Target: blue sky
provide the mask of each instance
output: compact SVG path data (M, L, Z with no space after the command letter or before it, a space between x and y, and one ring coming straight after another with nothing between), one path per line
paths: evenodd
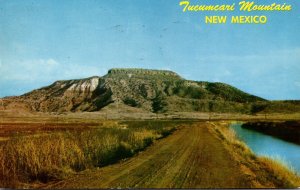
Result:
M235 11L231 13L221 12L210 13L206 12L183 12L178 0L114 0L108 1L98 0L0 0L0 97L12 95L20 95L33 89L48 85L57 80L81 78L97 75L102 77L110 68L121 67L126 67L160 69L168 69L176 72L185 78L198 81L225 82L252 94L271 100L286 99L300 99L300 2L289 0L276 0L276 3L285 3L293 5L293 10L289 12L255 12L247 13ZM221 25L208 25L204 23L204 15L268 15L268 24L260 25L234 25L229 23ZM234 2L238 5L238 0L193 0L194 4L230 4ZM255 1L261 4L272 3L268 1Z

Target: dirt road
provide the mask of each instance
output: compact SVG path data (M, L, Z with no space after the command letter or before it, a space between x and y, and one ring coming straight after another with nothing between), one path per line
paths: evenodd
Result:
M48 186L48 188L116 188L120 187L125 188L129 187L144 188L210 188L251 187L251 183L241 171L237 162L230 155L219 140L209 132L208 128L210 124L203 122L184 127L178 130L173 134L166 138L156 142L150 147L136 156L120 163L97 169L84 171L64 181L54 184Z

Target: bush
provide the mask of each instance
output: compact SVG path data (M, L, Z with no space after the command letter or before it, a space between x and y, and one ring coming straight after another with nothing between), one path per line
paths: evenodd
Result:
M166 112L166 108L167 104L165 101L164 97L160 94L159 94L153 99L152 100L152 109L154 113L161 113Z
M267 103L261 102L257 103L255 103L251 105L251 108L250 113L254 115L255 114L259 112L263 111L268 107Z
M132 98L128 97L127 97L122 101L127 105L128 105L132 107L136 107L139 106L138 102Z

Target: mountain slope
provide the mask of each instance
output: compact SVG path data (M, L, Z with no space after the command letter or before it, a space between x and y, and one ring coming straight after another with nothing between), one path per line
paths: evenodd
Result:
M9 97L4 99L5 106L9 106L12 102L18 102L33 111L50 112L83 111L98 111L102 108L110 104L121 104L142 109L153 112L182 111L204 111L233 112L248 112L250 109L250 104L257 102L265 102L266 100L243 92L229 85L221 83L199 82L182 79L178 74L171 71L136 69L111 69L105 76L101 77L96 76L84 79L74 80L57 81L49 86L30 92L18 97Z

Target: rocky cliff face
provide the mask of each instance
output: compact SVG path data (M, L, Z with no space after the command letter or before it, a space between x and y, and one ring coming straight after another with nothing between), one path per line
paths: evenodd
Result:
M91 111L98 110L112 102L111 95L111 91L103 79L99 77L92 77L90 78L78 80L58 81L47 87L42 88L28 93L21 96L20 98L24 100L27 104L31 105L31 109L35 111L50 112L78 111Z
M209 111L232 112L239 112L247 110L250 102L265 101L258 97L250 95L228 85L220 83L199 82L186 80L182 78L177 74L171 71L136 69L110 69L106 76L100 77L96 76L84 79L76 80L57 81L51 85L25 94L19 97L9 98L4 98L7 107L12 102L18 101L34 111L50 112L85 111L99 111L104 107L112 103L121 104L146 110L153 112L178 111Z

